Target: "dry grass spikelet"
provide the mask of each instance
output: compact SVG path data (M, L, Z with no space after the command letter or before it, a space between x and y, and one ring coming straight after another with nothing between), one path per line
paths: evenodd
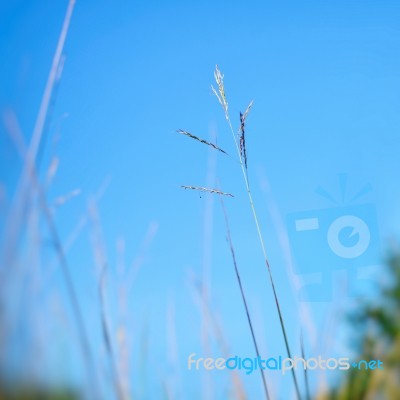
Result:
M218 99L219 102L223 108L225 113L225 116L227 120L229 119L228 108L228 103L226 98L224 84L223 80L224 76L221 73L217 65L216 64L216 68L214 73L214 77L218 87L218 91L211 85L212 90Z
M182 185L181 187L185 189L189 189L198 191L216 194L230 197L234 197L233 195L229 193L223 192L217 189L207 188L203 187L191 186Z
M245 124L247 116L253 104L253 99L249 104L244 113L240 113L240 120L239 139L240 155L245 165L246 171L247 169L247 156L245 138Z
M227 154L225 151L216 145L212 143L198 137L185 130L180 129L175 132L182 134L200 142L209 146L225 154Z

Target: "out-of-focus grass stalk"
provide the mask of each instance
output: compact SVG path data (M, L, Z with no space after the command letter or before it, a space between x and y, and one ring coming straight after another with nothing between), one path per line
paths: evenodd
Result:
M26 160L18 186L16 191L15 200L8 219L6 229L6 247L5 245L6 255L5 264L12 264L11 260L16 247L26 205L26 198L29 191L29 186L32 181L31 177L36 163L36 159L41 143L47 115L52 96L53 91L56 81L60 79L59 69L62 64L62 54L75 4L75 0L70 0L68 6L54 56L39 110L33 132L30 144L25 156ZM0 278L4 281L5 275L3 270Z
M308 374L308 370L306 367L304 370L304 378L306 393L306 400L311 400L309 383ZM304 359L306 359L305 356L304 344L303 335L301 331L300 338L301 356Z
M203 317L207 319L209 326L213 329L217 344L225 358L229 358L230 354L229 347L220 321L215 313L212 309L209 303L204 303L205 299L203 295L204 290L211 292L208 288L204 289L203 287L205 284L193 276L193 281L191 286L194 296L195 301ZM243 384L237 371L233 369L230 373L234 390L232 395L238 400L246 400L247 397L245 391Z
M57 79L59 79L58 73L62 58L62 54L70 23L76 0L70 0L68 6L55 53L45 89L39 111L35 125L29 149L28 155L32 163L35 163L36 157L39 149L46 120L48 108L51 100L53 89Z
M282 332L288 357L292 358L289 344L283 318L270 266L267 255L266 248L260 226L258 217L254 203L247 173L247 166L245 166L245 160L242 156L241 149L240 147L232 125L228 109L228 103L226 97L223 77L217 65L214 75L218 87L218 91L212 87L214 93L218 99L224 110L226 119L237 151L238 158L242 172L244 183L253 217L255 223L260 244L267 269L279 318ZM291 371L295 388L298 399L301 399L299 387L294 369L291 369Z
M89 209L92 222L93 248L94 256L98 269L98 288L100 307L100 314L102 333L105 348L108 355L112 376L112 380L116 396L120 400L124 400L128 399L127 393L124 393L119 376L119 372L114 349L113 340L106 310L105 278L108 264L103 240L101 232L100 223L96 205L93 200L89 205Z
M166 383L170 389L170 393L172 394L172 398L178 399L182 398L181 387L181 376L179 366L178 340L176 328L175 301L171 294L167 304L166 317L166 324L167 346L167 357L171 371L171 375L166 377L167 381Z
M29 186L35 190L38 196L38 202L47 223L57 257L58 257L61 268L63 278L66 285L67 293L72 305L72 311L75 319L82 351L87 368L88 378L91 383L91 389L95 392L97 397L102 398L98 389L96 367L91 350L82 312L80 306L68 263L61 240L58 233L50 207L48 205L45 193L40 183L36 169L27 154L28 150L25 143L17 121L14 114L8 114L6 127L8 132L16 147L22 159L28 166L30 173L29 177L30 181Z

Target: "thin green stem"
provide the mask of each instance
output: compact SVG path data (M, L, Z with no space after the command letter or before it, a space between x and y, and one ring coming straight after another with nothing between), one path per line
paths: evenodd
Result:
M235 145L238 155L239 160L250 205L255 223L260 243L262 249L263 255L267 268L271 285L272 287L274 298L276 305L280 322L282 332L288 357L292 358L289 344L281 310L279 303L277 294L269 262L267 256L266 248L263 237L261 231L258 216L255 207L252 195L246 170L240 153L240 149L236 138L229 115L229 113L226 113L226 117ZM293 379L298 400L301 399L300 392L296 376L294 369L291 369Z
M237 263L230 231L229 223L227 214L222 197L221 199L221 203L224 215L227 234L227 238L230 248L234 266L237 279L241 294L242 300L244 305L249 326L253 342L258 360L261 358L255 334L253 327L247 302L246 298L242 284L240 275ZM268 389L263 369L260 367L260 372L261 376L266 399L269 400L270 398Z

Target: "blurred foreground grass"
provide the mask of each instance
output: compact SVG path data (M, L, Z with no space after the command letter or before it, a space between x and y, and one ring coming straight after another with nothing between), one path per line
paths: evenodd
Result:
M383 360L384 369L370 369L366 370L350 369L341 383L329 393L317 397L317 399L326 400L375 400L379 399L392 400L400 400L400 253L397 249L388 259L386 270L382 274L382 285L377 298L368 302L362 302L356 311L349 315L349 324L353 331L353 340L352 344L358 355L358 360Z
M34 385L21 385L23 386L12 387L8 387L0 386L0 400L77 400L81 398L77 393L71 390L63 388L47 388L43 387L41 388Z

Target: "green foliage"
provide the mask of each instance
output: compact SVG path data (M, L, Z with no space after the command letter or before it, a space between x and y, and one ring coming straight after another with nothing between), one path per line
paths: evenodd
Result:
M67 389L59 388L51 389L53 388L43 388L33 385L26 385L20 386L13 388L0 388L0 400L77 400L81 398L77 393Z
M343 400L372 400L379 399L396 400L400 399L400 253L392 253L388 260L386 269L381 277L384 282L379 291L379 297L372 302L362 303L357 312L350 316L350 322L355 332L355 343L359 359L378 359L383 361L385 369L365 370L351 369L343 382L326 396L318 397L322 399Z

